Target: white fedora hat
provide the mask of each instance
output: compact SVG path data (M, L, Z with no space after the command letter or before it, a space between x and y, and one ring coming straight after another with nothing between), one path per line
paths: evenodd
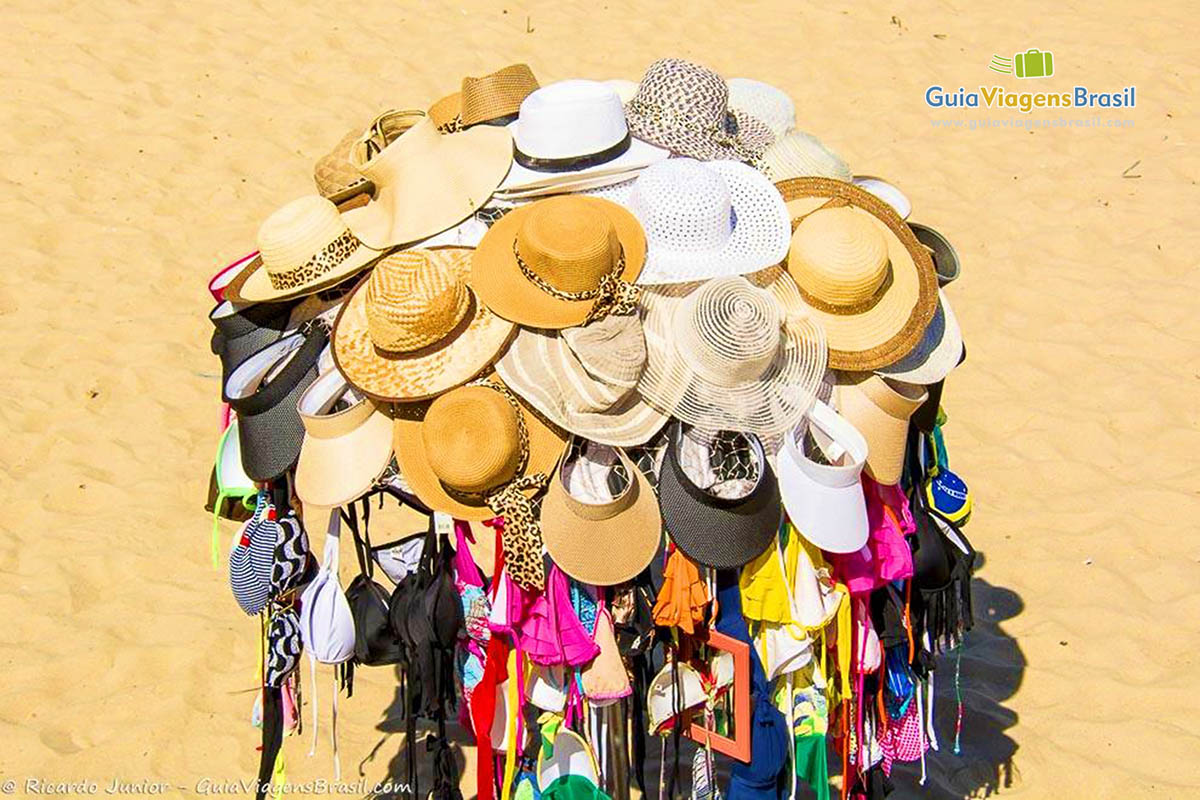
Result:
M778 455L777 475L784 507L793 524L808 541L825 551L837 553L857 553L866 543L870 533L861 476L868 454L868 445L863 435L848 421L823 402L817 401L809 412L807 423L803 422L785 437L784 445ZM812 447L820 450L819 460Z

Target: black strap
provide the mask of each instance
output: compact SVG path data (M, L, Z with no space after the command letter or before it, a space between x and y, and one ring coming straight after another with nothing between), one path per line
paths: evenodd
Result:
M262 381L254 392L245 397L229 398L229 403L239 414L248 415L260 414L280 404L316 364L328 341L328 335L323 325L316 323L308 323L303 330L293 335L304 337L304 341L276 376L269 381ZM280 343L289 340L285 338L265 346L247 359L251 359L270 347L278 347Z
M264 686L262 690L262 746L255 800L265 800L274 770L276 759L281 748L283 736L283 718L282 697L281 688Z
M366 498L363 498L363 527L360 534L358 523L358 515L353 503L347 505L345 510L339 510L342 520L351 531L355 547L355 551L360 567L360 572L368 578L373 578L373 560L371 556L371 546L369 536L369 504Z
M631 144L631 135L627 132L623 139L604 150L594 153L563 158L541 158L522 153L514 141L513 150L513 160L527 169L539 172L556 173L578 171L607 163L617 158L626 152Z

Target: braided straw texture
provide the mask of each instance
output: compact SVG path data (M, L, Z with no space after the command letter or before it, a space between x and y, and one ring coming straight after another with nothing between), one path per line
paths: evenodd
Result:
M446 337L468 312L471 299L462 273L445 262L430 259L428 251L405 251L383 258L368 279L366 287L366 310L369 336L376 347L389 352L411 352L430 345Z
M853 175L847 163L815 137L805 132L794 131L779 139L764 151L759 166L772 181L781 181L793 178L808 177L821 177L850 182Z

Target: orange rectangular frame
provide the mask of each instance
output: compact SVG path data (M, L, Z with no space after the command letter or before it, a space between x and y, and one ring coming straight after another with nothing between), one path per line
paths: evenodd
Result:
M710 743L713 749L747 764L751 761L750 645L709 628L707 634L698 638L713 648L731 653L734 660L733 705L734 709L734 738L725 737L691 720L695 712L688 713L687 737L700 744Z

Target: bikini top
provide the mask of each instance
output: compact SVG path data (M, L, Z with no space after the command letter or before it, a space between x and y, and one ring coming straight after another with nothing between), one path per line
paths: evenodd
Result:
M307 650L314 659L324 664L339 664L351 659L354 654L356 638L354 621L349 604L338 580L340 531L340 514L336 511L330 516L321 568L317 576L307 587L301 597L300 625L302 639Z

